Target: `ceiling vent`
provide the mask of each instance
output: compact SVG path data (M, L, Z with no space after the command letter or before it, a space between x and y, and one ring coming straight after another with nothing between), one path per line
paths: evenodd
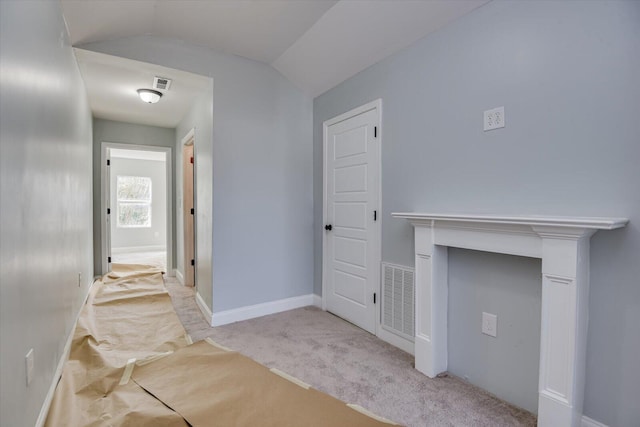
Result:
M172 80L167 78L161 77L156 76L155 78L154 76L153 88L157 90L168 90L170 87Z

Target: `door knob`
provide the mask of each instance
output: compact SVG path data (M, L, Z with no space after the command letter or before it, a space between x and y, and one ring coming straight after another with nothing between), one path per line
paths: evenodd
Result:
M329 224L324 226L325 230L331 231L332 230L332 226L333 225Z

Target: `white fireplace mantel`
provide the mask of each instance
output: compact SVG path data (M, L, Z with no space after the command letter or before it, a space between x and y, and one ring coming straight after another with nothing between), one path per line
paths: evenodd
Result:
M393 217L407 219L415 228L415 367L431 378L447 370L448 247L462 248L538 258L542 259L542 289L538 421L538 426L579 426L581 422L584 387L588 309L589 277L589 239L597 230L609 230L624 227L629 220L622 218L582 218L535 216L462 215L458 214L392 213Z

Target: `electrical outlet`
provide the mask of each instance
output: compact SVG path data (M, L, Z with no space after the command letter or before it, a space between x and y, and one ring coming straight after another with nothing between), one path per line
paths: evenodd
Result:
M484 111L484 131L486 131L505 127L505 117L504 106Z
M28 387L33 378L34 366L34 352L33 348L31 348L25 357L26 373L26 384Z
M497 316L489 313L483 312L482 315L482 333L493 337L497 337Z

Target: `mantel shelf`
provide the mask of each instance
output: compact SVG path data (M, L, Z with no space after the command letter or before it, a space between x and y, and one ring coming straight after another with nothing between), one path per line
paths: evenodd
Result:
M405 219L413 223L426 223L431 221L448 222L459 222L489 224L516 225L555 227L570 228L611 230L624 227L628 223L628 219L624 218L588 217L573 217L551 216L525 215L510 216L500 215L478 214L448 214L426 213L415 213L392 213L392 217Z

